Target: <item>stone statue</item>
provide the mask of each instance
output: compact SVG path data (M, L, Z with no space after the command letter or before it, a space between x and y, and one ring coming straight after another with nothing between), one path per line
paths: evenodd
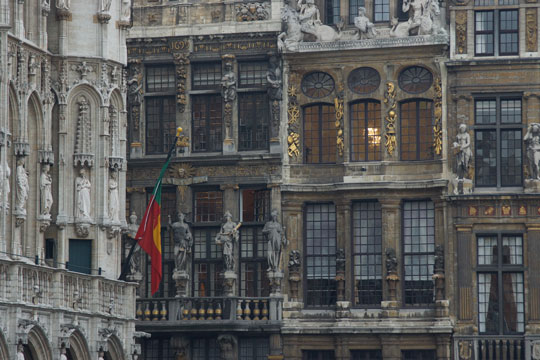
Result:
M56 0L56 5L57 9L64 10L70 11L70 4L71 0Z
M269 59L269 63L267 72L268 96L269 100L274 101L274 100L281 101L282 99L282 71L279 57L275 55L271 55Z
M16 192L15 213L22 215L26 215L26 204L28 197L29 190L28 173L25 168L25 161L23 157L19 157L17 160L16 177Z
M409 20L400 24L396 18L392 19L390 35L394 37L404 37L412 35L422 35L447 34L440 24L440 8L437 0L404 0L402 6L402 11L405 13L409 12Z
M289 260L288 264L289 272L298 271L300 270L301 260L300 256L300 252L297 250L292 250L289 255Z
M24 353L24 348L22 344L18 344L17 349L17 360L25 360Z
M115 223L119 221L119 201L118 182L117 178L119 173L115 170L111 170L108 187L109 197L109 215L110 221Z
M231 212L227 211L224 216L225 222L221 227L220 232L216 236L215 243L223 246L223 257L225 265L225 271L234 271L235 266L234 255L234 245L239 239L239 234L238 230L242 223L237 224L232 221L232 217Z
M130 246L135 246L135 248L130 259L130 274L132 275L140 273L140 257L141 249L137 242ZM128 236L134 240L139 226L137 222L137 214L133 211L129 218L128 231ZM128 251L132 249L129 247Z
M286 30L279 35L277 41L278 45L278 49L281 53L283 50L296 51L298 44L303 41L303 35L301 29L298 12L286 3L281 12L281 19L286 25Z
M527 132L524 138L524 140L526 147L526 153L527 161L529 169L529 178L536 180L540 180L540 123L530 123Z
M456 157L456 168L458 179L462 179L467 177L468 172L470 163L472 156L470 136L467 131L467 126L464 124L460 124L459 127L458 133L456 136L456 142L453 143L453 148L459 150Z
M66 350L67 349L63 348L61 350L60 360L68 360L66 354Z
M112 1L113 0L101 0L101 12L106 13L108 13L110 10L111 5Z
M172 233L174 241L175 267L175 271L187 271L187 261L189 254L191 254L193 243L193 238L189 228L188 224L184 222L185 216L181 211L178 215L178 221L173 223L171 221L171 216L168 217L169 221L169 227Z
M444 249L443 245L438 245L435 247L434 268L434 273L440 272L444 272Z
M86 171L83 167L80 171L80 176L76 178L76 203L77 207L76 212L76 218L81 219L90 219L90 213L91 199L90 201L91 184L87 176Z
M227 334L223 334L218 336L217 340L220 350L220 356L221 360L234 360L237 358L236 353L237 346L237 342L236 338L232 335Z
M105 357L104 351L99 351L98 356L98 360L104 360L104 355Z
M42 165L42 172L40 178L40 189L41 209L40 214L46 216L50 215L51 208L53 203L52 186L52 178L49 173L50 169L50 164L46 163Z
M128 94L134 105L142 104L143 96L142 88L143 84L142 79L142 75L140 67L136 65L131 66L132 72L131 78L127 80L128 90Z
M130 22L131 18L131 0L122 0L121 7L121 16L120 21L125 22Z
M320 19L320 13L318 7L315 5L314 0L305 0L307 2L303 3L304 0L300 0L298 1L299 13L299 19L300 23L301 31L306 34L310 34L318 38L318 33L315 27L323 25Z
M225 61L224 68L224 73L221 80L222 92L223 101L227 103L228 102L233 102L236 98L236 76L233 70L233 65L231 61Z
M385 252L386 256L386 266L387 274L393 273L397 273L397 268L398 266L396 254L395 250L391 248L387 248Z
M345 270L345 261L346 263L345 255L345 251L343 248L339 248L336 254L336 271L339 272L344 272Z
M369 39L374 37L378 34L374 24L372 23L366 15L366 11L365 7L358 7L358 16L354 18L354 25L358 28L359 32L359 39Z
M267 239L268 243L267 256L268 266L269 266L267 271L279 271L280 262L281 258L282 246L286 247L288 244L283 227L278 221L278 213L276 209L271 211L271 220L266 223L262 231L263 235L265 235Z

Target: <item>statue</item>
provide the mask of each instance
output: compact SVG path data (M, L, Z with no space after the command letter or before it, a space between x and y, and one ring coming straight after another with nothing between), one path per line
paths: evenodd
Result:
M76 178L76 203L77 207L76 212L76 218L84 220L85 219L90 219L90 200L91 184L86 174L86 171L83 167L80 171L80 176Z
M290 272L297 271L301 270L300 269L301 262L300 253L298 250L292 250L289 255L289 259L288 266Z
M63 347L61 350L60 360L68 360L67 357L66 353L66 349Z
M17 360L25 360L24 353L24 348L22 344L18 344L17 349Z
M51 208L53 203L52 186L52 178L49 173L50 169L50 164L46 163L42 167L42 172L40 178L40 189L41 209L40 214L46 216L50 215Z
M303 3L304 0L298 0L299 14L299 18L301 31L306 34L311 34L318 38L318 33L315 27L323 25L320 19L320 13L318 7L315 5L314 0L305 0L307 3Z
M268 243L267 256L268 266L269 266L267 271L279 271L281 256L282 246L286 247L288 244L283 227L278 221L278 213L275 208L271 213L271 220L266 223L262 231L263 235L265 235L267 239Z
M372 23L366 15L366 11L365 7L358 7L358 16L354 18L354 24L359 30L359 39L369 39L374 37L378 34L374 24Z
M131 78L127 80L128 90L128 95L132 100L135 105L142 103L143 99L142 87L143 85L142 79L142 75L140 67L136 65L132 65L132 73Z
M526 153L527 161L529 169L529 178L536 180L540 180L540 123L531 123L528 127L524 140L526 147Z
M71 0L56 0L56 5L57 9L62 10L70 11L70 4Z
M19 157L17 160L16 177L16 194L15 213L22 215L26 215L26 204L28 197L29 190L28 173L25 168L25 162L23 157Z
M271 55L269 59L268 70L267 69L268 98L272 101L276 100L281 102L282 98L282 71L279 57L275 55Z
M115 170L111 170L110 177L108 186L109 198L109 215L110 221L115 223L119 221L119 200L118 183L117 178L119 173Z
M468 172L470 163L472 156L472 152L470 147L471 143L470 140L470 136L467 131L467 126L464 124L460 124L459 127L458 133L456 136L456 142L453 143L453 148L460 150L457 154L456 161L456 170L458 175L458 179L462 179L467 177Z
M345 265L346 261L345 256L345 251L343 248L339 248L336 254L336 271L339 272L344 272L345 270Z
M440 272L444 272L444 249L443 245L437 245L435 248L434 267L434 271L435 273Z
M236 356L237 340L233 335L223 334L218 336L217 340L220 350L220 356L221 360L234 360L238 357Z
M131 0L122 0L121 5L121 16L120 21L127 23L130 22L131 18Z
M414 35L433 35L437 34L446 35L446 31L442 27L439 20L440 12L440 8L437 0L403 0L402 10L405 14L410 11L409 21L405 22L399 23L397 18L393 18L391 22L391 30L390 35L394 37L404 37Z
M99 351L98 356L98 360L104 360L104 355L105 357L104 351Z
M233 65L232 61L225 61L224 68L224 73L221 80L222 91L222 95L224 103L233 102L236 98L236 76L233 70Z
M386 266L387 274L396 273L397 273L397 268L398 266L396 254L395 250L391 248L387 248L385 252L386 256Z
M297 49L298 43L303 41L303 35L301 29L298 12L287 4L281 9L281 19L286 25L286 30L279 35L278 34L277 43L278 49L281 53L285 49L291 51L296 51Z
M234 243L238 242L239 238L239 234L238 230L242 223L237 224L232 221L232 217L231 212L227 211L224 216L225 222L221 227L220 232L216 236L215 243L223 246L223 257L225 265L225 271L234 271L235 266L234 257Z
M130 274L133 275L140 273L140 256L141 248L136 241L130 246L135 246L135 248L130 259ZM132 239L135 239L136 234L139 226L137 223L137 214L133 211L129 218L128 231L127 235ZM129 247L128 251L132 249Z
M178 221L173 223L171 221L171 216L168 217L169 221L169 227L172 233L174 241L175 267L175 271L187 271L187 264L188 254L191 254L193 243L193 238L189 228L188 224L184 222L185 215L181 212L178 215Z

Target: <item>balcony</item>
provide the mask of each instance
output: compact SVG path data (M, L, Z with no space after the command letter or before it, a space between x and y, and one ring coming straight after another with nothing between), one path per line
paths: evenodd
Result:
M195 325L203 323L233 323L251 321L265 323L273 323L282 319L282 298L278 297L183 297L175 298L137 299L137 319L143 323L150 322L174 322L179 325L183 324L188 325Z
M62 269L40 266L17 261L0 260L0 303L15 303L19 305L44 309L57 309L84 314L111 316L126 319L133 319L135 311L135 292L136 284L107 279L103 277L81 274Z
M540 336L531 337L527 336L489 336L454 336L454 346L455 354L459 354L460 358L465 358L481 360L520 360L531 359L532 343L539 340Z

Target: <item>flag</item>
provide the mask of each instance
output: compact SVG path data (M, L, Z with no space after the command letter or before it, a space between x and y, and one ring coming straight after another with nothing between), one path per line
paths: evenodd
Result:
M174 149L182 128L178 128L175 140L168 153L167 159L161 170L148 205L135 237L139 245L151 258L151 294L153 295L158 290L162 277L162 258L161 235L161 199L162 179L167 169Z

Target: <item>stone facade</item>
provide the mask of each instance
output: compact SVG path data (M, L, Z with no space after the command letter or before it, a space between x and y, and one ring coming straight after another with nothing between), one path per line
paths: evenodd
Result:
M1 2L0 41L1 62L0 171L0 302L0 359L59 359L95 359L102 355L109 359L125 359L140 351L134 344L135 285L119 281L121 252L120 239L122 229L126 228L125 203L126 93L125 67L127 58L125 39L129 23L122 22L122 1L48 1L29 0Z

